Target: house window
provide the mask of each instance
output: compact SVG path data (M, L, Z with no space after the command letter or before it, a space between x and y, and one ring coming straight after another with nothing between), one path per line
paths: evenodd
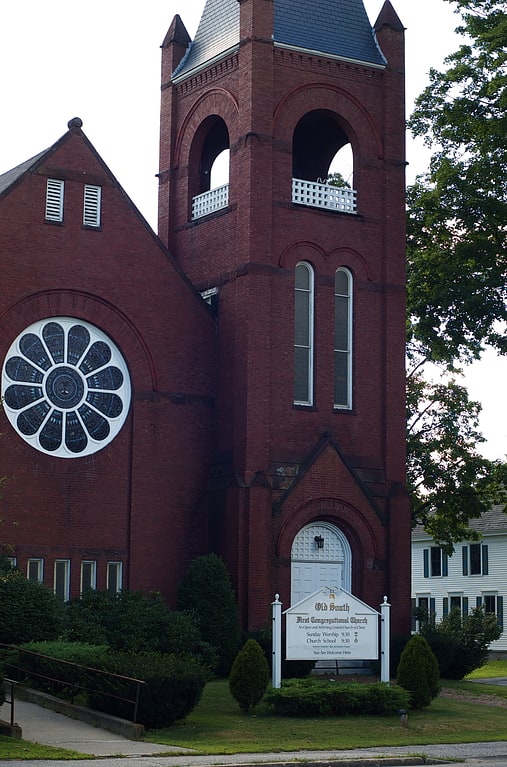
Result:
M486 615L496 615L500 627L503 631L504 620L503 611L503 596L501 596L496 593L483 593L482 596L477 597L477 607L483 607L484 611Z
M48 178L46 188L46 198L45 217L46 221L59 222L63 222L64 200L64 181L62 180Z
M54 591L56 595L66 602L70 599L70 560L66 559L55 560L54 569Z
M462 594L450 594L449 596L443 598L443 617L447 616L450 612L454 610L459 610L465 617L468 613L468 598L463 596Z
M101 187L92 185L84 185L83 223L83 225L95 228L100 227L101 219Z
M43 564L44 560L41 558L29 558L27 564L27 580L34 582L43 582Z
M462 546L462 571L464 576L471 575L487 575L489 567L488 560L488 546L483 544L471 544L468 546Z
M352 396L351 354L352 340L352 276L348 270L341 268L335 272L335 318L334 341L334 408L350 409Z
M313 355L314 275L312 267L307 262L301 262L296 265L295 274L295 305L294 328L294 351L295 359L294 382L294 403L300 405L313 405Z
M89 560L91 561L81 561L81 569L80 590L81 594L88 590L96 588L96 561Z
M116 561L107 562L107 567L106 588L109 593L119 593L122 589L122 562Z
M448 556L440 547L434 546L429 549L423 549L423 573L424 577L439 577L448 575Z

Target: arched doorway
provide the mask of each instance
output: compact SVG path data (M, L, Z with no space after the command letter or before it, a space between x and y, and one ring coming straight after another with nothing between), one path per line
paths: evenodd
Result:
M352 561L350 545L342 531L334 525L324 522L315 522L301 529L294 538L291 550L291 605L295 604L321 587L341 588L351 592L351 583Z

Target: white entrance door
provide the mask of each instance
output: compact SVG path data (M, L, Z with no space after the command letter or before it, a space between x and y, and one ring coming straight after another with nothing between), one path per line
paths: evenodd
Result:
M326 523L315 523L304 528L299 532L294 540L291 553L291 606L323 587L327 587L331 589L342 588L351 591L351 556L350 547L347 540L341 531L334 526Z

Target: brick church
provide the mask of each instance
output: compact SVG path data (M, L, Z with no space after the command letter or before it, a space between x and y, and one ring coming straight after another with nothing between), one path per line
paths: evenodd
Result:
M162 61L158 235L153 232L87 138L77 117L52 147L0 176L0 341L3 410L0 414L0 475L7 478L1 502L0 540L6 553L29 578L39 580L68 600L86 588L160 591L173 606L180 580L193 557L212 552L223 558L232 577L243 628L266 627L275 592L286 608L323 586L341 586L377 609L386 594L393 606L393 632L410 628L410 514L405 482L405 415L404 392L405 271L404 28L388 0L372 28L361 0L207 0L194 40L176 15L162 44Z

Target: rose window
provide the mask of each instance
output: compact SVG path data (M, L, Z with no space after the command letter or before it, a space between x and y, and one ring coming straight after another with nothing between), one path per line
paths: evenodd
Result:
M126 364L120 352L110 339L95 326L70 318L57 318L35 323L21 333L11 346L5 360L2 373L2 395L5 412L11 424L24 440L42 452L60 457L69 458L93 454L111 442L123 426L130 405L130 381Z

